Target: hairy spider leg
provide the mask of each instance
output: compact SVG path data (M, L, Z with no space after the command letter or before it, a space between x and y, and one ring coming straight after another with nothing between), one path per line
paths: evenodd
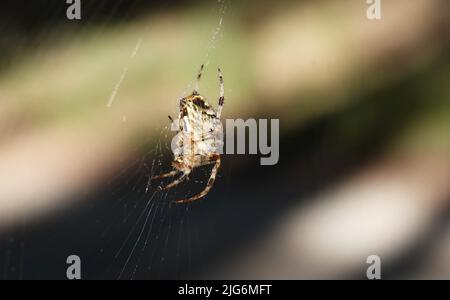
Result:
M193 92L194 95L198 94L199 89L199 85L201 78L203 74L204 68L204 64L202 64L199 71L197 76L195 88Z
M172 188L176 186L185 180L190 173L190 170L189 172L185 172L177 179L171 183L167 185L163 188L163 190L167 190Z
M222 73L220 68L218 68L219 78L220 93L219 96L219 103L217 113L217 118L220 118L222 110L224 103L225 98L224 97L224 82Z
M163 174L155 176L152 176L151 179L152 180L165 178L170 177L172 177L181 172L178 170L173 170L173 171Z
M190 198L181 200L173 201L176 203L180 204L189 203L200 199L207 195L214 184L216 176L221 164L220 156L217 156L216 161L215 159L215 164L211 172L211 174L206 186L204 190L200 193Z

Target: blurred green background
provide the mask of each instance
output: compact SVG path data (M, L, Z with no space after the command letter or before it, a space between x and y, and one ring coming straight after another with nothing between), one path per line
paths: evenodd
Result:
M375 253L387 262L386 275L392 278L450 278L450 217L450 113L449 2L444 0L382 1L382 20L368 20L366 1L110 1L82 0L82 20L72 21L66 19L64 1L7 1L1 4L0 29L0 225L2 229L3 278L65 278L64 257L78 251L90 265L87 278L365 278L366 257ZM259 166L257 157L226 155L217 185L206 199L183 208L169 205L174 196L149 193L146 178L156 169L167 170L170 162L168 115L176 115L178 97L190 92L200 64L208 63L200 90L214 106L219 92L215 70L219 65L224 72L226 100L223 118L279 118L281 126L280 163L275 167ZM189 194L205 179L188 182ZM156 219L151 228L145 217ZM26 250L41 245L32 255Z

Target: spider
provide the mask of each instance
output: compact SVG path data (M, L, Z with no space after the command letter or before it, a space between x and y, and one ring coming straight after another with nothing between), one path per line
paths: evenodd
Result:
M176 186L185 180L188 180L189 174L197 167L214 164L207 184L203 191L196 195L189 198L175 201L175 203L189 203L200 199L204 197L208 194L212 187L221 164L219 149L223 146L222 129L220 118L224 102L224 86L222 73L220 68L218 69L220 92L217 111L198 93L199 83L203 73L204 65L202 65L197 76L196 87L190 95L179 100L179 112L177 136L177 145L172 163L173 170L167 173L152 177L152 179L160 179L174 176L181 173L180 177L164 187L160 187L160 189L167 190ZM174 120L169 116L170 121L174 124Z

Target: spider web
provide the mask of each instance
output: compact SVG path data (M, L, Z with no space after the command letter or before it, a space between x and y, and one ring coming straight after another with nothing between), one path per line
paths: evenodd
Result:
M173 200L195 194L199 185L202 189L206 183L205 179L209 175L207 169L203 168L194 170L199 176L193 176L188 182L169 191L159 191L157 188L160 182L150 180L152 176L161 174L170 170L171 155L170 142L175 133L170 130L169 122L162 127L152 150L140 156L128 166L123 168L109 184L113 189L119 186L118 190L111 191L117 197L111 207L111 212L116 209L123 210L123 217L119 219L117 223L111 223L111 219L107 214L97 222L106 226L101 235L100 249L98 255L103 255L105 247L111 239L111 233L118 230L122 233L120 245L115 251L106 272L106 277L112 276L117 279L154 278L158 279L165 278L189 277L191 272L195 269L195 260L202 256L200 245L206 241L208 237L200 235L192 216L192 204L177 205L173 204ZM228 5L227 0L217 0L218 21L217 25L213 30L206 49L203 61L195 64L196 70L201 63L207 67L222 35L224 19ZM107 106L111 107L119 89L129 69L127 62L109 100ZM196 81L194 76L180 94L181 98L192 91ZM129 60L137 55L142 39L140 39L135 46ZM125 182L125 189L122 184L117 185L116 180ZM178 106L178 100L174 99L174 107ZM143 144L152 143L150 138L148 142L143 140ZM213 234L212 229L208 234Z
M109 181L103 191L90 196L80 205L82 209L75 206L73 211L81 211L72 216L64 216L41 226L36 234L33 224L23 224L0 241L0 277L6 279L41 278L38 269L52 269L47 274L60 274L65 279L65 261L67 256L72 254L79 255L82 261L82 279L106 278L111 279L174 279L189 278L198 272L198 263L207 256L205 245L215 233L213 221L206 224L197 217L206 214L209 205L208 201L201 201L202 205L192 204L174 205L173 201L193 194L204 188L210 170L203 168L196 169L194 175L184 184L169 191L158 191L157 186L161 183L149 181L151 177L169 171L172 158L170 142L175 133L171 131L168 119L167 123L161 124L158 135L142 139L132 152L135 158L131 161L125 161L123 165ZM228 0L219 0L213 8L217 18L217 23L206 40L205 52L203 61L192 62L192 79L185 87L180 89L180 97L192 92L195 82L195 76L201 63L208 66L222 36L224 20L228 6ZM110 96L105 101L105 110L127 99L121 99L119 91L133 69L129 67L132 61L140 54L139 50L146 41L142 37L131 45L128 59L122 63L122 71L116 82L112 83ZM51 259L41 262L41 255L51 256L53 252L60 256L54 258L54 264L46 265ZM173 98L174 111L178 104L178 99ZM222 173L226 171L222 166Z

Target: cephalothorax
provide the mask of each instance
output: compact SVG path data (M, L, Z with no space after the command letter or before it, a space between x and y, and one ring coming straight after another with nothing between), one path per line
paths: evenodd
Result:
M152 179L159 179L174 176L181 173L180 177L164 187L163 189L170 189L187 179L194 168L206 165L214 164L210 177L204 190L198 194L189 198L175 201L177 203L188 203L202 198L208 194L213 185L221 163L220 156L220 150L223 146L222 127L220 119L221 113L224 103L224 90L223 77L220 69L218 69L219 77L220 92L217 111L199 94L198 90L199 82L203 72L204 66L202 65L198 74L196 88L189 96L181 98L179 102L179 110L177 141L177 146L174 152L174 159L172 163L174 170L168 173L152 177ZM169 116L173 124L173 119Z

